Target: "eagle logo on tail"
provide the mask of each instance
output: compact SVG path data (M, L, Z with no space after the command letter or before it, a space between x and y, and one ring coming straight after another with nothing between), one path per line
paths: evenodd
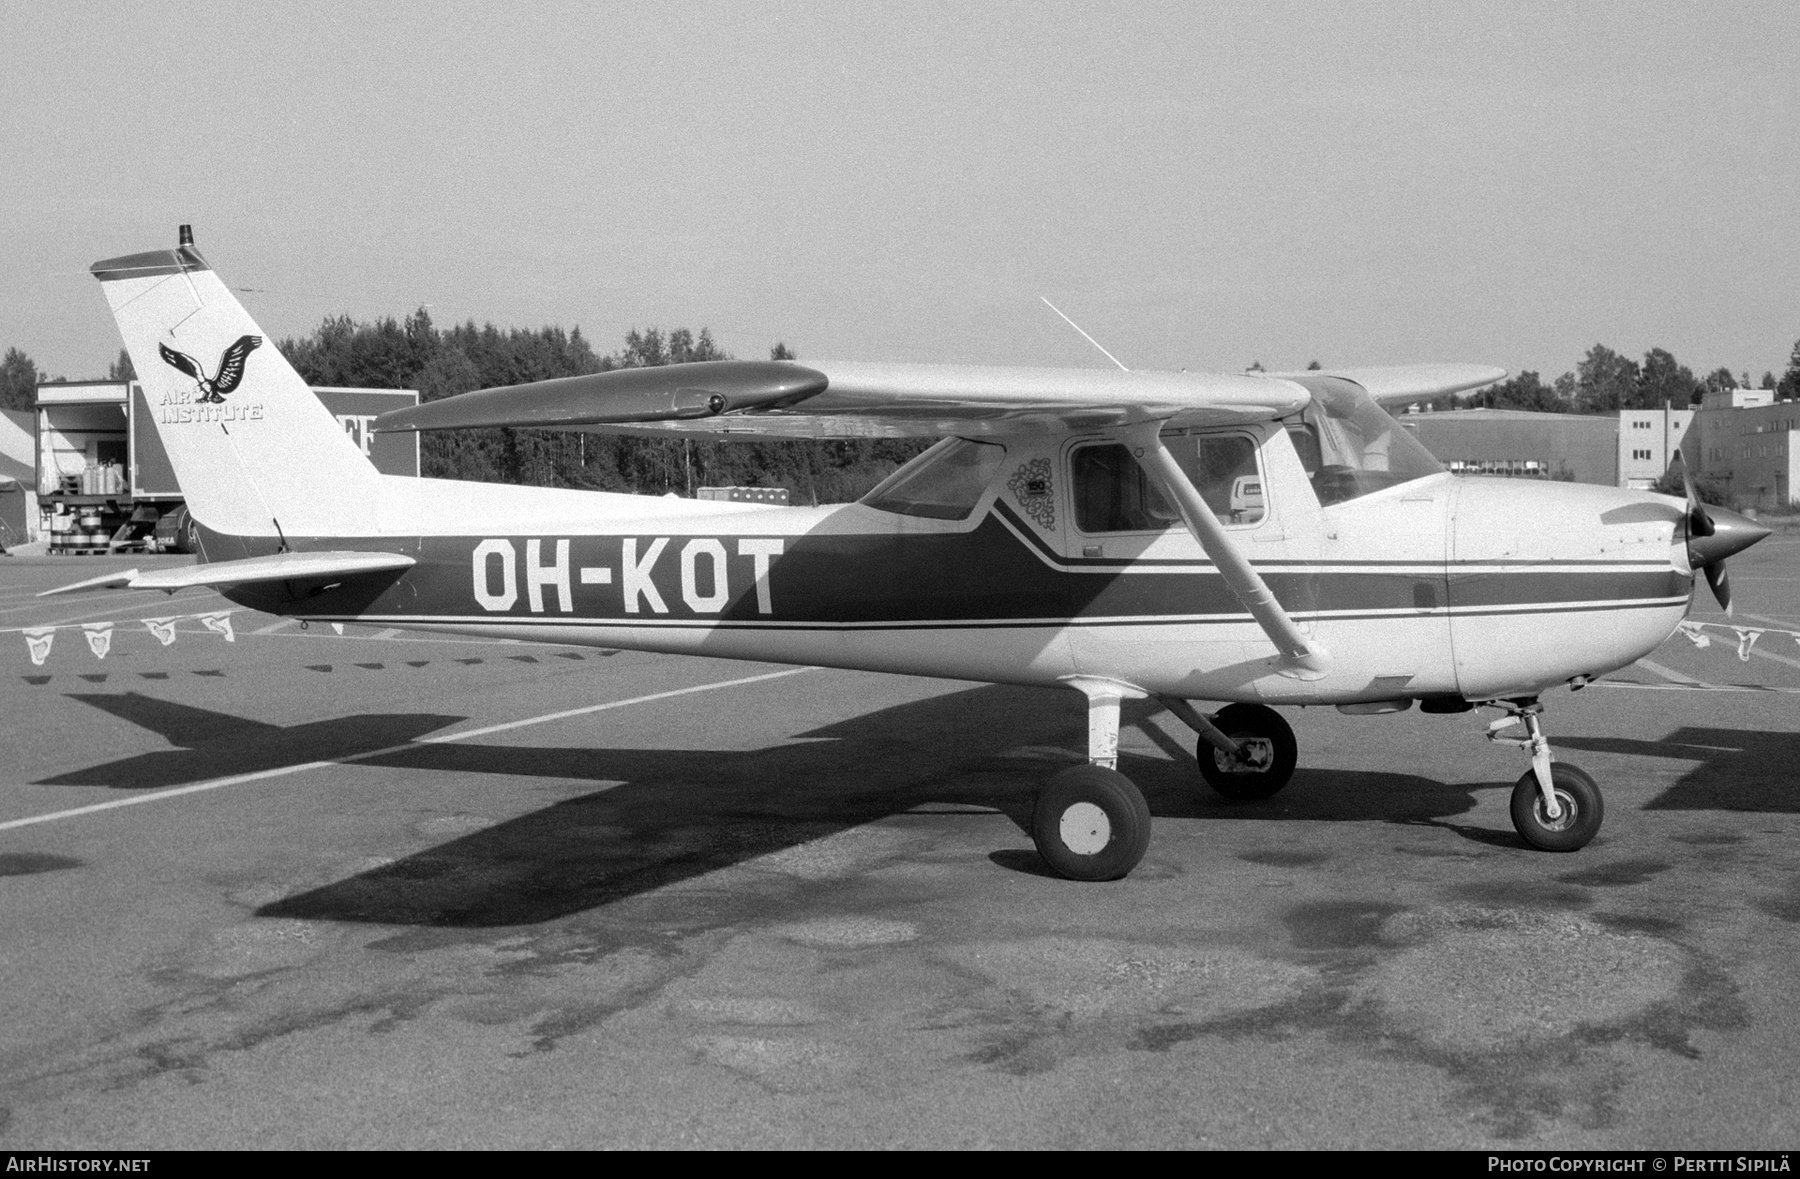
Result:
M263 343L262 336L244 335L226 348L220 358L216 376L209 379L196 359L159 342L158 348L160 356L166 363L196 380L200 402L224 402L224 396L237 388L242 379L248 354Z

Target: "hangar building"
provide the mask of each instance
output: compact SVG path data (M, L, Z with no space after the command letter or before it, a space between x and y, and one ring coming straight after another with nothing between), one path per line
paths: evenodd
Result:
M1495 409L1473 409L1403 414L1399 419L1453 473L1554 479L1575 482L1618 485L1620 420L1613 416L1594 416Z

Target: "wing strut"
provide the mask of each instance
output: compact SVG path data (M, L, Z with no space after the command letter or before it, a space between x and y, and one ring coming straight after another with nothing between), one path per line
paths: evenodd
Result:
M1125 434L1135 459L1161 491L1177 507L1189 531L1220 572L1229 587L1278 649L1285 664L1284 672L1306 680L1320 678L1331 668L1332 658L1323 646L1305 636L1249 561L1231 542L1225 531L1160 437L1162 422L1153 420L1134 427Z

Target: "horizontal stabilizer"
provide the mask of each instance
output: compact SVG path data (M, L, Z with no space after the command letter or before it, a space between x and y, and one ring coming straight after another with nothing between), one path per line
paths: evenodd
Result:
M182 588L310 579L401 570L412 567L416 562L412 557L390 553L337 551L333 552L286 552L261 557L195 565L143 573L136 569L105 575L40 593L39 597L106 588L157 589L172 593Z

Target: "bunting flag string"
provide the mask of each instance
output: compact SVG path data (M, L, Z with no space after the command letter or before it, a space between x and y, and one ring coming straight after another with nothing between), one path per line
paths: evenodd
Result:
M1685 621L1678 624L1678 632L1688 639L1698 648L1706 648L1711 645L1711 641L1699 624Z
M20 633L25 636L31 660L34 665L41 666L46 662L52 647L56 626L23 629Z
M109 622L83 624L82 629L89 647L97 659L104 659L109 651L113 632L113 623Z
M1785 635L1800 643L1800 631L1765 627L1748 627L1731 624L1684 620L1678 624L1677 631L1701 649L1711 645L1712 640L1706 632L1707 628L1730 632L1735 641L1736 652L1740 661L1748 662L1758 640L1765 635Z
M116 630L121 622L140 621L165 648L175 642L180 622L187 621L198 622L205 631L220 635L228 642L236 642L230 618L233 611L227 610L146 619L73 623L32 627L0 628L0 634L13 633L24 636L31 661L35 666L43 666L50 656L56 632L60 630L80 631L89 649L97 659L105 659L109 653Z

